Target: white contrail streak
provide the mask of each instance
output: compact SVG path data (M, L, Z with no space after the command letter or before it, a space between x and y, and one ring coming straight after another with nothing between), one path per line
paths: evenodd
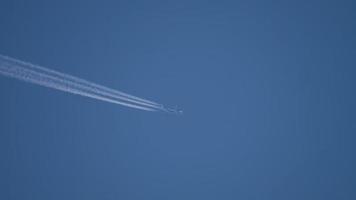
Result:
M139 103L142 103L148 105L146 106L153 105L158 106L159 104L130 95L102 86L99 85L76 77L59 72L39 66L28 63L14 59L8 57L4 57L9 61L20 65L26 66L29 69L31 69L39 73L62 79L62 80L71 81L75 84L80 86L81 87L89 88L94 91L101 94L111 96L115 98L119 95L120 96L131 99L135 102L140 101ZM1 54L0 57L1 59Z
M179 113L179 111L172 109L166 109L163 105L127 94L119 91L102 86L80 78L49 69L28 63L2 55L0 55L0 74L28 82L59 90L92 98L133 108L149 111L160 111L172 113Z

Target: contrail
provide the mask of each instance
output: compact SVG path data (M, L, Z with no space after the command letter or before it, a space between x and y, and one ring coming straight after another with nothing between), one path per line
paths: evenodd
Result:
M178 114L182 112L178 110L166 108L161 104L121 92L80 78L36 65L5 56L0 55L0 74L17 79L55 89L92 98L133 108L149 111L159 111Z

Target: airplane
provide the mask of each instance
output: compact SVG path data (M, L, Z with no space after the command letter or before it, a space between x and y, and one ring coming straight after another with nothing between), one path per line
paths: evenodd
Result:
M161 108L164 112L172 114L181 115L183 114L183 111L177 108L179 107L175 106L175 108L166 108L163 106L161 106Z

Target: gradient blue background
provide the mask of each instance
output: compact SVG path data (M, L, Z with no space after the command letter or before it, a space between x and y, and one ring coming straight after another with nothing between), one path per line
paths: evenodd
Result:
M91 80L116 89L168 105L177 105L184 110L184 116L177 116L139 111L29 84L0 76L0 199L87 199L180 199L356 199L356 128L355 117L356 5L351 1L97 1L1 0L0 5L0 53Z

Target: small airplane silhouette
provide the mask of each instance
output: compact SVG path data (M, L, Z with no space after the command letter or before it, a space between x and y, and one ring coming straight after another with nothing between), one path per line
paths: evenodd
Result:
M164 112L172 114L181 115L183 114L183 111L177 108L179 107L175 106L175 108L166 108L163 106L161 107Z

